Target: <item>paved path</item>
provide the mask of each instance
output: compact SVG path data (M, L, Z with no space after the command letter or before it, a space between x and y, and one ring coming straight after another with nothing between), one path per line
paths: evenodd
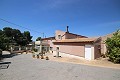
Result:
M46 60L37 59L33 59L31 54L21 54L23 55L18 55L11 57L13 58L8 58L3 61L6 62L11 62L11 63L8 68L4 69L0 69L0 80L120 80L120 69L116 69L106 68L99 67L87 66L79 64L65 63L58 62Z

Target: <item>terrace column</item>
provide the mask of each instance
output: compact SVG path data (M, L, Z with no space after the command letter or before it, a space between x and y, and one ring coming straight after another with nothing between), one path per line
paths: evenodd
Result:
M39 52L42 53L42 45L40 45L40 47Z
M27 46L26 45L26 50L28 50Z
M42 53L42 41L40 41L40 45L39 52Z
M11 46L11 52L13 52L13 46Z
M19 46L19 52L21 50L21 46Z

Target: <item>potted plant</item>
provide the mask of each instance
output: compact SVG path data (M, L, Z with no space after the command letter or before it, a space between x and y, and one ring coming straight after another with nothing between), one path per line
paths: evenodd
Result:
M32 57L35 58L35 54L33 52Z
M39 59L39 54L37 54L37 59Z
M50 57L46 56L46 60L49 60L49 58Z
M45 56L41 55L41 59L44 59L44 57Z

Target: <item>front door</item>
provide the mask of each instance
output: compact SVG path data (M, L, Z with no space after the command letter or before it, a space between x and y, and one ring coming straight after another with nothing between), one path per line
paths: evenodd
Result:
M91 60L91 45L85 45L85 59L90 60Z

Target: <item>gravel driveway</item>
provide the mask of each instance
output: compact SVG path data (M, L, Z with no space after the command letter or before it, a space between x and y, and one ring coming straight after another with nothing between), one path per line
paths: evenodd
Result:
M0 80L120 80L120 69L105 68L101 67L88 66L79 64L65 63L46 60L37 59L33 59L31 54L23 54L21 55L17 55L11 58L7 58L3 61L6 62L11 62L11 63L8 68L4 69L0 69Z

